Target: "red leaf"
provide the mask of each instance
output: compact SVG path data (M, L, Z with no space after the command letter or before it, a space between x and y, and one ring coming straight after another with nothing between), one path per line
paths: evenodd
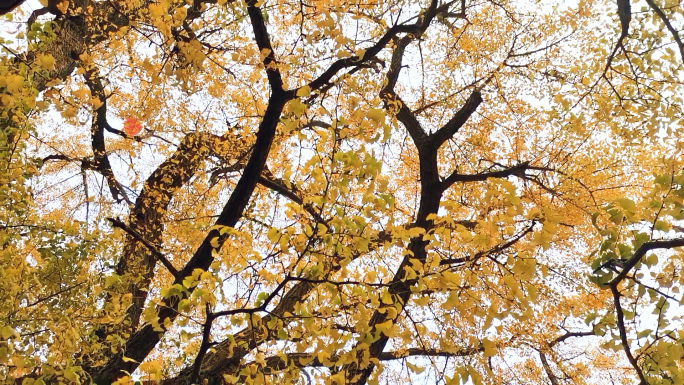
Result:
M124 119L124 125L123 129L126 134L132 136L139 134L142 129L142 123L138 120L134 118L129 117Z

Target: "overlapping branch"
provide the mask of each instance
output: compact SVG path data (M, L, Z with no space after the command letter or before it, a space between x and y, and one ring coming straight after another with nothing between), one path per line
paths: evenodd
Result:
M432 135L427 135L418 122L414 114L398 97L392 88L384 87L380 94L386 101L386 108L392 108L399 103L397 117L405 126L411 136L418 151L421 188L420 202L415 224L429 232L434 223L428 217L437 213L442 195L446 188L440 180L437 158L437 151L442 143L449 138L444 136L449 133L455 133L470 116L481 100L479 92L475 92L468 103L450 121L450 125L443 126ZM387 335L376 330L377 325L388 322L395 323L397 318L390 318L390 313L381 308L373 313L369 322L371 333L378 334L378 338L363 350L358 342L353 349L358 353L355 361L344 365L341 370L350 384L365 384L376 366L372 362L362 358L367 352L371 358L378 358L383 351L389 339ZM407 253L391 281L388 290L393 299L393 303L385 306L393 306L401 312L408 302L411 295L411 288L418 282L417 278L408 279L406 267L410 267L413 260L423 263L427 257L426 247L428 243L421 235L410 240ZM394 54L389 72L388 85L395 84L401 65L401 56L410 40L399 41L398 50ZM437 13L437 3L433 1L420 19L419 30L425 30ZM365 362L365 366L361 366L360 362Z
M213 347L214 353L209 353L204 360L200 377L208 380L212 383L221 379L223 374L235 374L239 372L243 358L254 349L265 342L276 339L276 331L267 326L275 319L279 319L287 323L288 318L284 315L294 312L295 306L305 300L318 285L314 282L303 279L289 279L297 282L284 293L276 305L268 314L257 320L258 324L265 326L266 333L258 334L252 326L232 335L232 338L224 340ZM392 237L391 235L383 232L369 243L369 250L373 250ZM340 264L326 264L327 269L322 276L325 280L341 268ZM189 376L189 370L185 369L178 378L167 381L168 385L179 383ZM358 258L364 253L357 251L351 257L352 261ZM237 314L239 309L232 311Z
M153 245L161 245L164 229L164 220L168 207L176 192L191 179L209 154L218 138L210 134L204 133L192 133L185 137L174 154L164 162L147 178L131 212L128 226ZM116 273L130 283L127 292L133 294L133 302L127 311L131 330L135 330L139 324L139 320L147 298L148 287L154 275L155 257L149 248L132 237L126 244L121 257L116 267Z
M482 257L494 255L510 248L522 239L533 230L537 222L538 221L532 220L530 224L522 231L505 242L497 245L488 250L480 251L471 257L459 258L450 258L441 260L439 265L443 266L476 261Z
M544 171L555 171L552 169L547 167L533 166L528 162L523 162L516 165L493 171L489 171L475 174L459 174L457 169L442 182L443 187L447 188L457 182L467 182L484 181L491 178L505 178L512 176L525 177L525 172L529 170Z
M649 241L642 244L632 255L632 256L623 263L621 272L609 282L606 286L617 288L620 283L626 278L629 273L641 260L648 252L660 249L669 249L684 246L684 238L677 238L673 239L664 239Z
M665 25L668 30L672 35L674 39L679 51L682 58L682 62L684 65L684 43L681 38L678 31L673 26L670 20L660 7L652 0L646 0L646 2L651 9L655 12Z
M400 24L390 27L377 42L370 47L366 49L362 57L354 56L336 61L325 71L318 77L308 84L311 90L317 90L327 84L343 69L358 66L372 58L374 58L397 36L403 33L418 36L424 32L437 14L447 12L453 2L448 2L439 6L437 1L433 0L427 8L423 10L416 23L412 24Z
M200 377L204 378L214 378L225 372L231 372L236 369L237 365L244 356L259 344L265 340L264 336L254 338L252 330L244 330L234 336L231 342L225 341L215 346L216 353L206 355ZM320 88L325 84L342 69L356 65L361 65L363 61L370 60L390 41L392 36L403 31L403 28L393 28L373 47L378 47L367 51L362 59L357 59L353 64L344 60L336 62L317 79L308 85L313 89ZM283 298L271 313L260 320L262 324L269 321L273 315L283 314L288 309L292 309L296 303L304 299L313 288L314 284L307 282L298 282ZM423 16L420 27L424 30L434 16L437 9L437 3L433 2L430 9ZM269 49L264 40L259 47ZM260 17L255 13L250 13L250 17ZM276 59L267 59L271 64ZM443 5L444 9L448 9L448 5ZM255 34L259 33L259 29L255 29ZM170 382L174 383L181 379L177 379ZM227 353L232 349L232 354ZM433 202L439 202L438 198ZM417 221L418 226L422 224ZM436 207L432 211L436 212ZM278 68L273 66L269 68ZM290 95L295 93L287 93ZM237 346L233 345L237 342Z
M123 230L131 236L137 241L143 243L157 258L167 269L174 277L178 274L177 270L161 251L159 251L158 247L152 244L147 240L140 234L135 230L129 227L118 218L107 218L107 220L111 222L113 227L119 228Z
M272 49L264 59L264 65L272 88L265 113L259 126L252 152L241 176L222 211L215 222L215 226L234 227L241 217L253 193L259 178L264 168L282 111L290 95L283 90L281 76L277 66L270 66L275 60ZM151 325L147 324L131 335L122 351L112 356L109 360L98 372L96 377L109 380L119 378L126 372L131 373L156 345L165 331L156 331ZM213 228L208 234L190 259L180 271L173 283L180 284L197 269L206 271L214 260L213 253L223 245L228 236ZM248 11L254 31L255 39L260 48L267 49L271 47L261 10L255 6L255 1L249 1ZM173 321L178 315L177 306L182 298L174 297L167 300L164 306L159 306L156 311L159 319ZM124 352L132 360L124 359Z
M329 358L329 363L323 363L315 353L290 353L283 355L278 355L265 358L265 363L259 372L268 374L269 373L285 370L291 367L303 368L308 367L326 367L339 361L339 356L333 356ZM404 359L408 357L442 357L446 358L467 357L483 352L484 348L480 346L476 348L466 348L447 350L428 348L410 348L402 350L383 352L376 358L380 361L392 361ZM249 362L243 366L246 367L257 364L253 362Z
M128 226L121 221L113 223L131 235L116 273L130 278L131 285L125 290L133 295L134 302L128 311L128 327L132 333L123 350L117 353L103 366L96 369L95 379L109 381L120 377L126 372L133 372L154 347L164 333L147 324L136 331L157 260L161 261L174 276L174 283L180 283L198 269L206 270L213 260L213 254L229 236L212 229L181 271L176 270L157 248L163 232L163 217L170 201L180 186L186 184L203 162L214 150L207 142L214 142L217 138L203 134L192 134L185 138L176 153L150 176L137 200ZM482 96L476 87L464 104L445 125L430 135L426 134L415 115L392 91L398 77L405 46L421 36L439 12L447 12L451 3L438 7L438 1L432 1L413 25L394 25L361 57L338 60L308 85L314 90L323 88L345 68L359 68L371 60L402 33L410 34L398 39L390 69L385 97L389 108L393 101L399 108L396 116L408 130L418 148L420 159L422 196L415 225L428 230L433 226L428 215L437 213L442 193L455 181L469 182L524 174L528 170L538 169L526 163L475 175L461 175L455 172L442 181L437 171L437 149L464 125L482 102ZM286 102L295 95L295 91L284 91L277 60L261 11L254 0L249 0L247 5L256 43L264 55L263 62L271 90L267 108L258 130L255 143L246 163L239 165L243 173L217 220L215 225L233 227L242 217L257 184L261 184L302 205L315 220L322 223L324 219L302 197L296 189L289 188L268 172L265 166L278 122ZM267 304L278 295L282 297L270 314L261 318L262 325L293 310L322 281L285 278L272 293L266 304L252 309L237 309L214 313L207 307L201 348L194 365L175 380L195 382L201 378L219 378L222 373L239 371L245 356L263 341L273 338L269 329L264 337L252 327L234 335L237 345L231 354L226 353L231 343L225 341L216 345L216 353L209 352L212 321L217 317L240 313L264 312ZM408 245L412 254L405 259L389 285L391 294L399 305L406 305L416 280L407 280L404 267L409 265L412 259L425 261L427 241L415 236ZM383 352L388 337L380 334L380 339L370 346L371 357L381 360L397 359L410 355L450 357L477 354L482 348L464 350L457 353L426 349L410 349L405 352ZM91 164L82 160L82 166L100 167L104 163L101 154L106 158L103 132L107 127L105 109L94 115L97 131L93 130L93 148L98 150ZM176 318L180 297L172 297L155 310L163 324ZM349 382L364 383L373 370L373 366L363 367L345 364ZM377 311L370 320L372 328L388 319L388 314ZM189 16L196 17L201 10L200 4L214 1L194 1ZM110 189L118 186L115 179L107 178ZM93 96L98 92L98 84L92 84ZM323 365L314 359L309 366ZM112 168L107 162L103 175ZM100 81L103 106L106 102ZM275 362L270 368L278 368L280 364ZM333 265L327 275L336 271ZM501 247L513 246L510 242Z
M118 202L123 199L127 204L131 205L132 203L113 173L106 149L104 135L104 131L109 125L106 118L107 108L107 102L104 87L102 83L102 79L98 76L96 69L91 69L85 73L85 81L91 92L92 96L98 99L100 106L93 111L91 130L91 142L93 151L94 163L97 171L103 175L109 187L113 199Z

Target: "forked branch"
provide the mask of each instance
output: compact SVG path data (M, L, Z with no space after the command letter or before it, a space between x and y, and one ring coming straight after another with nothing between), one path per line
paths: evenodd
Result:
M646 242L640 246L628 260L623 264L622 271L606 285L610 288L612 294L616 312L616 320L622 346L630 363L637 373L641 385L648 384L643 371L639 365L637 358L633 355L627 333L625 322L625 314L620 300L622 296L619 287L620 283L627 278L629 273L641 260L648 252L659 249L669 249L684 246L684 238L666 240L657 240Z

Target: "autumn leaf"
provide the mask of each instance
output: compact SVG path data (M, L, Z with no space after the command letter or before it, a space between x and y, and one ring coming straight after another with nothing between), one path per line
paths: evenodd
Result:
M137 135L141 132L142 128L142 123L135 118L130 117L126 117L124 121L124 132L128 135L133 136Z

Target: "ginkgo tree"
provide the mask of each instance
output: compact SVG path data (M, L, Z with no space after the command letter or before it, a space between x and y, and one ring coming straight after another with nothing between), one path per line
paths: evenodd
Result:
M281 383L372 384L376 383L501 384L684 384L684 332L681 311L684 259L684 162L683 119L684 11L678 1L582 1L314 0L44 0L1 5L0 115L0 374L14 383Z

